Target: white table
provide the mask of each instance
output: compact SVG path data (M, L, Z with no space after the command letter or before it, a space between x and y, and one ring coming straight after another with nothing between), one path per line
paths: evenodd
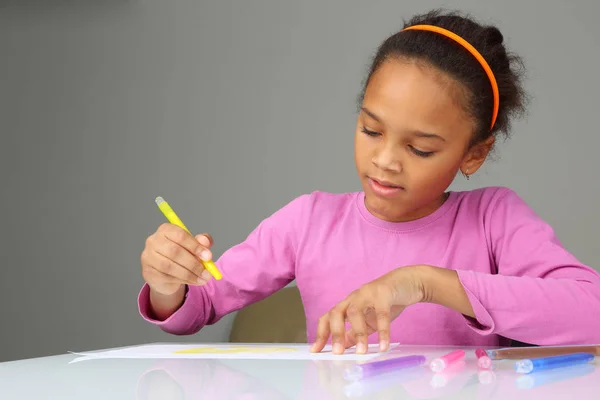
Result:
M392 378L368 381L369 385L350 386L342 377L344 368L352 362L344 361L218 360L189 360L115 359L93 360L69 364L76 356L64 355L0 363L0 399L112 399L208 399L212 400L231 399L247 400L302 399L316 400L361 398L366 399L546 399L600 399L600 368L593 363L524 377L513 370L514 360L499 361L492 373L482 373L476 368L473 350L466 348L467 358L462 368L449 374L436 375L424 367L402 372ZM446 353L454 349L435 347L405 347L406 354L424 354L429 357Z

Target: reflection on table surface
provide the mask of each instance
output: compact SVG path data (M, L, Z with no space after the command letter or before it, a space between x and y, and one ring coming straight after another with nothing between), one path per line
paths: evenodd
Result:
M546 399L600 399L600 369L593 363L524 375L514 372L514 360L496 361L494 370L478 370L473 349L467 349L466 359L437 374L424 367L401 370L355 382L348 382L343 378L346 367L353 365L352 361L245 360L175 359L108 359L69 363L76 356L66 355L26 360L0 364L0 399L113 399L164 400L187 399L234 400L274 400L403 399ZM416 347L402 347L399 355L422 354L429 359L450 352L452 348Z
M425 367L417 367L377 376L357 382L348 382L343 378L344 370L354 362L348 361L302 361L236 360L159 360L140 377L137 388L138 399L186 399L190 398L231 399L394 399L530 399L534 398L551 399L575 398L580 399L596 399L600 390L600 373L595 364L580 365L524 375L515 373L513 359L496 362L493 370L477 369L475 357L469 354L465 360L455 364L440 373L434 373ZM444 353L429 349L430 356ZM411 354L424 354L423 350ZM268 363L273 364L266 369Z
M141 400L169 400L199 398L213 399L217 400L222 399L263 399L267 400L286 399L287 397L267 382L224 364L222 361L211 360L184 359L180 360L166 359L159 360L149 369L142 374L137 383L137 398Z

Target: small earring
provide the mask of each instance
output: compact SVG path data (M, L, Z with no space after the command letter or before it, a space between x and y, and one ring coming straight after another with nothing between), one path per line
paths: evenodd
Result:
M468 168L467 168L464 174L467 180L471 179L470 178L470 176L468 172Z

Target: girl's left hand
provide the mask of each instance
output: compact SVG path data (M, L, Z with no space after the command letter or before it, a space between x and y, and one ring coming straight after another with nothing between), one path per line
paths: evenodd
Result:
M368 348L368 336L377 331L379 336L380 350L385 351L389 348L390 324L406 307L423 301L425 294L421 277L424 266L415 265L398 268L361 287L339 303L319 319L317 331L317 339L311 348L311 352L320 352L325 346L331 335L334 354L341 354L348 348L356 345L356 352L360 354L366 353ZM346 330L345 321L350 323L352 329Z

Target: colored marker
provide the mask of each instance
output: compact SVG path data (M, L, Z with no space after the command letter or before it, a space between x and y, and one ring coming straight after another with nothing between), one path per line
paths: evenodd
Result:
M162 212L170 223L175 225L183 229L191 235L193 236L189 230L183 223L170 206L162 197L157 197L155 201L157 205ZM214 263L215 262L200 260L206 269L216 280L220 280L222 276L220 272Z
M464 358L465 354L464 350L456 350L441 357L435 359L430 363L430 367L433 372L441 372L450 365Z
M476 349L475 353L477 357L477 364L479 368L484 369L489 369L492 367L492 363L491 359L488 355L488 353L483 349L480 348Z
M391 358L378 361L374 361L361 364L354 365L346 369L344 373L344 378L349 381L357 381L371 376L378 375L395 370L413 367L423 365L427 359L422 355L410 355L412 356L407 356Z
M515 372L527 374L534 372L557 368L588 363L595 358L594 354L588 353L575 353L577 354L562 355L542 358L518 360L515 364Z
M506 348L487 350L488 355L492 360L507 359L517 359L536 358L553 356L580 353L591 353L600 356L600 346L587 345L587 346L574 345L570 346L540 346L530 347L510 348Z

